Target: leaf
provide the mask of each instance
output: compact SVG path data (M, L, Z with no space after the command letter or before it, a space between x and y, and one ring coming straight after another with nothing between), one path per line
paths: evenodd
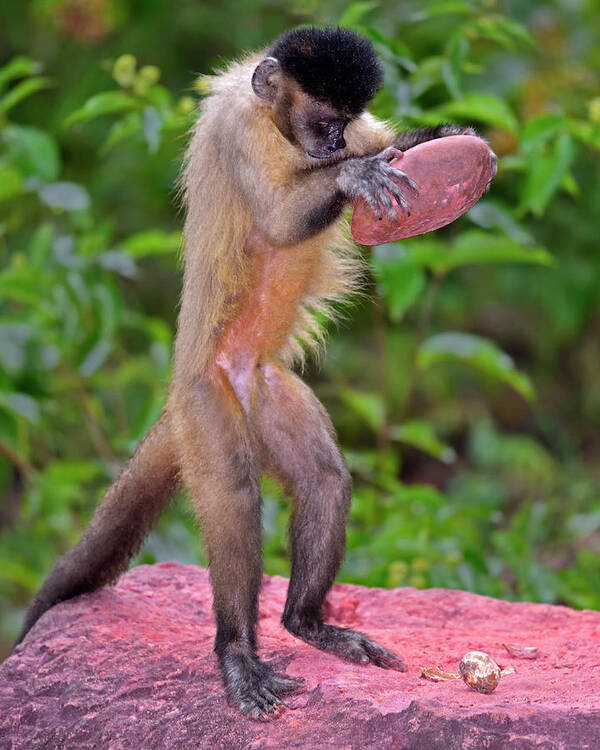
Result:
M7 322L5 323L0 323L0 363L6 372L10 374L18 374L24 367L27 360L27 346L32 336L33 331L32 326L26 323Z
M59 150L56 142L50 134L37 128L9 125L4 132L8 153L24 175L29 176L35 176L46 182L55 181L60 171L60 159Z
M432 18L437 16L455 14L461 15L472 14L474 9L471 3L460 0L441 0L438 2L434 2L426 6L423 10L423 16L426 18Z
M39 406L36 400L27 394L4 391L0 393L0 407L16 416L21 417L30 422L36 422L39 418Z
M132 235L120 244L120 248L133 258L139 258L170 253L178 251L181 244L181 232L175 232L168 233L160 230L150 230Z
M493 21L496 27L502 30L508 36L523 44L535 47L537 44L534 37L524 25L513 19L502 15L493 15Z
M107 114L135 109L139 107L138 101L128 93L121 91L110 91L97 94L88 99L82 107L74 112L65 119L65 127L69 127L76 123L85 122L89 121L103 115Z
M50 78L34 77L21 82L8 91L0 100L0 114L4 114L19 103L26 98L39 91L48 88L51 84Z
M415 72L419 69L414 62L412 54L408 46L402 41L394 37L386 37L373 27L368 27L364 30L373 41L379 54L386 59L401 64L404 68L410 72Z
M84 210L88 208L90 204L90 197L87 191L83 186L70 182L56 182L42 186L39 191L39 195L42 201L51 208L72 211Z
M566 126L567 120L561 115L551 113L547 113L531 119L524 126L520 136L521 146L524 151L528 153L538 148Z
M161 140L161 132L163 123L163 119L159 113L154 107L149 106L144 108L142 116L143 124L143 133L150 153L155 153L159 148Z
M381 428L385 422L385 408L383 400L379 394L362 392L347 388L343 388L340 394L342 400L366 421L371 427L375 431Z
M83 377L89 377L95 373L102 365L106 360L110 353L113 347L113 343L109 340L105 339L100 339L86 354L78 368L79 374Z
M535 154L531 159L528 175L523 187L521 199L523 208L530 211L536 216L541 216L552 198L561 185L570 167L575 155L575 145L572 138L569 134L564 133L557 138L549 155Z
M510 386L528 400L534 400L534 389L528 377L516 369L510 356L504 352L492 341L476 335L458 332L448 332L435 335L426 340L420 347L417 356L417 364L423 370L440 363L456 361L465 364L482 373Z
M20 171L10 164L4 164L0 163L0 202L10 199L22 193L24 189L23 179Z
M351 3L343 12L339 20L339 26L346 27L352 27L358 25L361 20L372 10L378 7L379 3L368 0L358 0L360 1Z
M423 420L414 420L398 425L391 426L389 433L391 439L408 444L433 456L448 465L456 460L456 454L453 448L438 439L431 424Z
M473 223L485 229L498 229L505 233L512 240L521 245L530 246L534 244L535 237L520 223L516 220L508 207L498 200L490 199L485 200L481 200L470 209L467 216Z
M542 247L526 247L504 235L495 234L474 229L461 233L452 245L452 249L446 258L445 271L470 264L509 263L529 263L548 266L554 263L553 257Z
M108 135L101 148L101 154L105 154L118 143L125 139L134 135L143 129L142 115L138 112L131 112L123 118L114 123L111 127Z
M376 248L373 253L371 261L378 283L378 288L386 303L390 317L393 321L399 322L407 310L418 298L425 288L425 277L423 271L413 259L396 245L388 244Z
M497 263L529 263L550 266L555 260L543 247L527 247L505 235L471 229L461 233L450 247L440 240L428 239L404 240L402 245L415 263L430 269L438 274L444 274L454 269L467 265Z
M463 71L464 65L469 49L469 41L459 33L452 36L448 45L448 53L449 59L442 68L442 76L450 94L454 99L459 99L463 97L462 86Z
M18 268L8 268L0 273L0 300L7 299L23 304L38 305L40 296L41 282L40 274L38 270L27 266Z
M588 146L600 150L600 124L598 123L571 119L569 122L569 130L573 136Z
M493 95L484 93L468 93L465 97L449 102L433 111L447 117L480 122L515 133L518 129L518 123L514 114L506 103L501 99Z
M4 89L9 82L17 78L26 77L39 74L42 69L42 64L24 56L17 56L0 69L0 92Z

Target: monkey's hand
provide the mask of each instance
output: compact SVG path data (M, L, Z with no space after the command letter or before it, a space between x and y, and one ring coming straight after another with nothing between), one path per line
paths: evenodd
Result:
M374 213L381 217L384 210L392 221L397 220L397 208L392 201L392 197L406 214L410 215L409 203L402 189L406 187L413 191L414 195L418 195L418 188L408 175L389 164L392 160L401 157L403 152L394 147L390 146L378 154L371 156L352 158L341 163L337 180L337 185L347 200L352 201L358 198L364 198Z

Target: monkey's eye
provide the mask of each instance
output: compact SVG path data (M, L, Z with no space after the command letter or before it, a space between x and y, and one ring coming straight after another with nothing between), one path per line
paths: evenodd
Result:
M324 130L328 128L329 127L329 123L325 121L320 121L317 123L317 127L321 130Z

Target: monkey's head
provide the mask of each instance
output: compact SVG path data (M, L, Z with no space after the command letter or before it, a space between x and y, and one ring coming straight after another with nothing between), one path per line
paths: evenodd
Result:
M348 123L362 112L381 84L382 78L381 68L370 41L347 29L312 27L292 30L279 37L270 49L269 54L255 69L252 80L253 90L262 102L271 108L275 122L281 133L293 144L302 149L311 160L334 159L345 147L344 130Z

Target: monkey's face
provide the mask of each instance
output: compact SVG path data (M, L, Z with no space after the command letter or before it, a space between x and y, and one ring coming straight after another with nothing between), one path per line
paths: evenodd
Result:
M255 93L271 109L275 123L282 134L294 145L301 148L310 162L334 159L341 156L346 144L343 132L353 116L348 112L340 110L328 103L315 98L304 91L291 77L284 74L276 58L266 57L255 69L252 79L252 86Z
M292 141L302 148L310 161L317 161L335 158L342 155L341 153L346 146L344 138L344 131L349 121L347 116L328 105L307 97L306 100L290 110L290 124L293 137Z

